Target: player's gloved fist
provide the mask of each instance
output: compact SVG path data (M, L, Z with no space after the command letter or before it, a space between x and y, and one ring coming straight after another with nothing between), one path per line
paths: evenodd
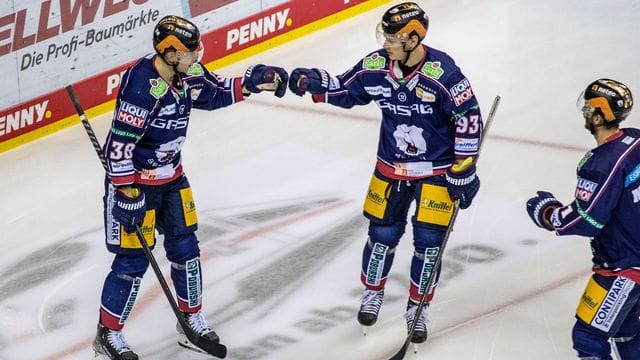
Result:
M323 94L328 91L329 83L329 74L324 70L315 68L311 69L301 68L297 68L292 71L289 81L289 89L295 94L302 97L307 91L313 94Z
M473 158L469 157L462 161L457 161L448 169L446 174L447 186L451 198L460 200L460 209L467 209L471 204L473 199L479 191L480 181L476 173L476 167L473 162Z
M112 214L113 218L123 225L126 232L131 233L135 232L137 224L140 224L144 219L146 211L146 205L144 193L138 189L132 188L134 189L129 188L129 191L116 190L114 196L114 203L112 209Z
M243 83L244 87L251 93L258 93L262 91L274 91L276 97L282 97L286 94L286 89L289 77L287 71L281 67L262 65L264 64L257 64L249 67L244 74Z
M526 205L528 214L536 225L540 227L551 231L555 230L551 222L551 217L553 210L563 206L555 197L552 193L543 191L537 191L537 195L529 199Z

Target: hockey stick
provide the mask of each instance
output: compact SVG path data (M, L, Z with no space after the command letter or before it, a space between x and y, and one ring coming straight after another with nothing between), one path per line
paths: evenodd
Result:
M142 246L144 252L151 265L163 291L180 325L189 341L207 353L220 358L225 358L227 353L227 347L219 343L211 341L201 336L192 330L181 315L179 308L155 259L139 225L136 225L136 234ZM65 88L73 104L85 130L101 162L106 173L108 173L107 163L97 138L71 85L67 85Z
M423 294L416 310L414 320L403 345L398 352L388 360L402 360L406 353L410 344L418 322L425 305L427 297L434 282L436 276L435 275L441 263L443 257L444 251L458 214L460 200L456 199L454 202L454 209L442 243L431 273ZM500 101L500 97L499 95L495 97L482 133L480 141L480 146L478 150L478 160L483 144L484 146L484 139L490 127Z

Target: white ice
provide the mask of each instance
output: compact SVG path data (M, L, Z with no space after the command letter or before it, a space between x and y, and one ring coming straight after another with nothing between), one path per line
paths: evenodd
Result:
M593 79L606 76L625 82L640 95L640 3L636 0L488 0L420 1L430 15L431 24L426 43L451 54L471 81L486 116L495 94L503 97L478 167L483 188L470 209L461 212L446 251L443 278L430 311L430 338L411 359L519 360L574 358L569 337L575 309L590 272L590 252L587 239L572 237L561 238L535 227L526 216L524 202L539 189L553 191L561 201L570 202L575 184L575 166L585 152L596 144L583 126L574 104L579 93ZM407 292L411 243L410 228L400 244L378 324L364 338L355 318L361 290L359 275L361 250L366 237L366 223L360 211L375 159L380 114L374 105L343 110L287 94L282 100L260 93L237 105L216 111L194 113L183 156L198 208L204 277L204 311L229 349L229 360L338 359L386 359L402 345L405 328L403 315ZM102 283L112 257L104 248L102 224L102 168L81 126L76 126L0 155L0 223L0 359L90 359ZM223 76L240 75L250 63L266 63L287 67L320 67L339 75L378 45L373 32L385 6L218 71ZM175 320L150 269L143 280L142 292L125 329L126 337L143 359L205 359L175 346ZM110 124L110 113L91 120L101 141ZM168 266L161 246L154 252L167 276ZM639 126L637 108L624 125Z

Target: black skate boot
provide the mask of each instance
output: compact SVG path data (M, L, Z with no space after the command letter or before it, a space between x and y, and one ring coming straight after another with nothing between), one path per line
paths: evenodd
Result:
M96 355L105 358L115 360L138 360L138 355L133 352L126 341L122 332L109 329L98 323L97 330L97 334L93 343L93 350L95 351Z
M425 342L427 338L427 322L428 324L427 316L428 304L425 304L421 312L419 319L417 319L417 323L414 332L412 336L411 342L415 344L420 344ZM407 329L409 333L415 319L416 311L419 305L409 299L405 316L407 324Z
M371 326L375 324L377 320L380 309L383 301L384 289L377 291L373 290L365 289L362 295L361 300L361 306L358 313L358 321L361 325L366 326Z
M218 335L210 327L207 321L200 311L195 313L181 313L185 321L194 332L212 342L219 343L220 340ZM204 351L188 340L188 339L179 323L176 323L176 329L178 332L178 344L186 348L199 352L204 352Z

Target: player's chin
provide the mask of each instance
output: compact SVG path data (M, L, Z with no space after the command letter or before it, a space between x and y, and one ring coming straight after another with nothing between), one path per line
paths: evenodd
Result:
M387 51L387 55L390 60L394 60L395 61L400 60L403 58L399 54L389 51Z
M180 62L177 67L179 73L186 73L188 70L193 64L193 61L192 63Z

